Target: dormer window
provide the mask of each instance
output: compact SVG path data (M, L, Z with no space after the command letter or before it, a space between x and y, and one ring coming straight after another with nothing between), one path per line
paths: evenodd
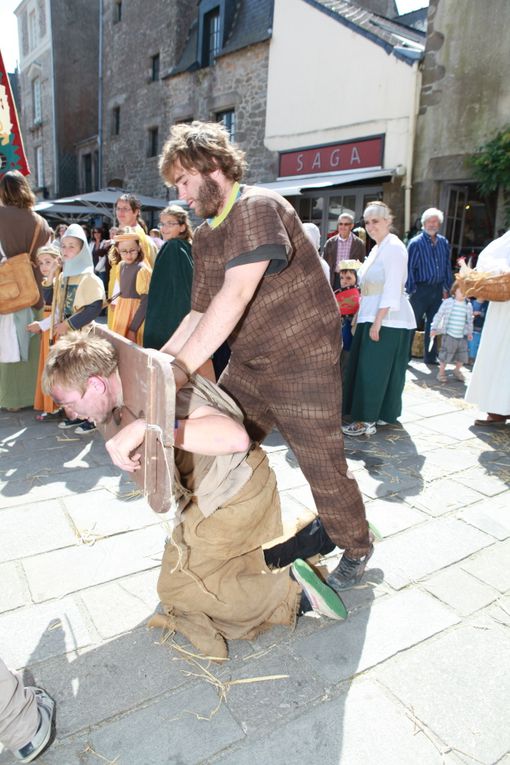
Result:
M203 26L203 41L202 66L209 66L214 63L215 58L219 53L221 49L220 20L220 11L219 7L215 7L204 15Z

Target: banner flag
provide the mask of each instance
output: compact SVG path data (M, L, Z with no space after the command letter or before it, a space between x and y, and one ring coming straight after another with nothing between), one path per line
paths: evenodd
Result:
M0 50L0 176L9 171L18 170L24 175L30 174L19 126L18 117L8 75L4 65L3 59Z

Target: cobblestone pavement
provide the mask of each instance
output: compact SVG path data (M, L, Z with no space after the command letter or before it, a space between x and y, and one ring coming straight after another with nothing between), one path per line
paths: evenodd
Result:
M382 535L361 586L344 596L351 616L343 623L303 616L294 631L277 628L252 641L231 642L231 658L226 664L209 666L210 676L144 624L157 606L156 579L166 531L164 519L151 512L140 497L133 496L133 485L110 464L100 435L79 436L33 420L33 412L0 413L0 654L10 667L25 668L25 680L45 686L58 703L58 739L39 761L42 765L166 765L300 763L328 765L452 765L456 763L510 763L510 428L473 428L476 410L462 402L463 386L452 379L445 386L435 380L437 369L413 362L409 369L401 424L379 428L375 436L346 439L347 456L365 497L368 515ZM287 526L314 505L310 491L292 454L275 432L266 445L278 479ZM276 675L287 677L259 682L228 682ZM0 765L12 762L8 752L1 753Z

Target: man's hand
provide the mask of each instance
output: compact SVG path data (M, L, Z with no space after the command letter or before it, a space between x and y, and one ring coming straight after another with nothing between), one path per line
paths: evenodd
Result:
M136 332L134 331L129 329L126 335L127 339L133 342L136 342Z
M145 420L138 419L125 427L104 444L114 464L121 469L130 472L134 472L140 469L141 465L141 452L130 454L141 446L145 438L146 426Z
M172 363L171 365L174 376L176 393L187 383L189 379L189 375L188 375L176 364Z
M38 321L35 321L27 325L27 330L31 333L38 334L42 332L40 325Z
M69 331L69 325L65 321L57 324L54 328L54 335L58 336L59 337L65 334Z
M430 338L435 338L437 333L435 332L437 331L431 331L430 334Z

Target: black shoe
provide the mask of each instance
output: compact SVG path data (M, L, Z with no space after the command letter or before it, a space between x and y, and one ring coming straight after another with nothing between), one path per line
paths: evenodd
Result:
M367 554L359 559L354 559L348 558L344 553L338 565L326 578L326 582L331 588L337 592L352 588L361 580L367 564L373 553L374 546L372 544Z
M58 423L58 428L63 429L75 428L77 426L81 424L86 421L79 418L73 419L66 418L66 419Z
M87 420L84 420L79 426L74 429L74 433L79 434L85 434L96 430L96 426L95 423Z

